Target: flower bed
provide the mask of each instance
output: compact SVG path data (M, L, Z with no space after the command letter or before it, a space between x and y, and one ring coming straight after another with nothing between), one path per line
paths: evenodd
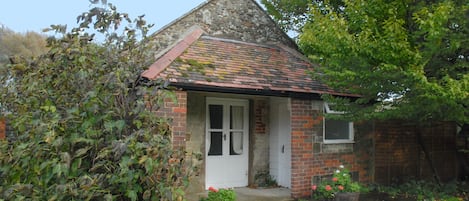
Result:
M312 197L316 200L343 200L358 201L359 193L365 189L357 182L352 181L351 175L349 170L342 165L333 173L333 174L331 179L322 181L316 184L313 183L311 187L312 193ZM342 195L347 192L349 194Z

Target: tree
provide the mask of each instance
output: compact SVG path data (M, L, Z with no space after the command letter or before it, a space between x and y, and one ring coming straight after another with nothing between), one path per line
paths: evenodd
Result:
M46 41L47 36L34 32L30 31L23 34L21 33L17 33L11 30L6 27L0 27L0 64L6 64L9 56L18 55L26 58L35 57L47 52Z
M172 148L171 133L164 119L155 115L150 106L157 107L163 98L175 95L166 89L165 81L161 80L151 83L143 82L139 75L153 60L152 47L146 36L151 25L147 25L142 16L134 20L130 19L127 14L118 12L114 6L109 5L96 7L78 17L79 26L68 31L65 26L54 25L48 30L57 32L60 37L48 39L49 52L30 60L15 57L11 64L4 66L0 73L12 73L10 78L1 77L0 104L14 131L14 137L8 142L0 141L0 200L180 200L183 196L183 190L193 170L190 158L185 156L185 151ZM103 34L106 38L102 44L93 43L94 34ZM93 27L94 31L87 28Z
M360 95L360 98L352 99L324 96L327 101L335 103L337 108L348 112L346 117L360 119L380 119L395 118L416 120L420 122L443 121L453 121L463 124L469 123L469 36L469 5L467 1L455 0L413 1L409 0L389 1L309 1L308 13L294 12L294 15L308 16L296 26L301 26L299 45L303 52L314 62L320 63L321 67L311 73L330 87L336 90ZM292 13L282 13L285 7L266 6L276 19L281 20ZM271 2L285 2L280 0L263 0L271 5L282 5ZM287 8L296 8L293 1Z

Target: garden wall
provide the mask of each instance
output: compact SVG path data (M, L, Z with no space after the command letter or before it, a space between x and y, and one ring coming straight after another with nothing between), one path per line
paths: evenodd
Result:
M384 121L375 123L374 142L375 151L374 156L375 164L375 168L374 182L387 185L397 183L402 183L412 179L421 180L421 179L430 180L434 179L433 169L437 172L436 176L444 182L458 178L459 166L457 158L456 137L456 127L454 124L445 122L439 123L433 123L423 127L418 127L414 124L403 121Z

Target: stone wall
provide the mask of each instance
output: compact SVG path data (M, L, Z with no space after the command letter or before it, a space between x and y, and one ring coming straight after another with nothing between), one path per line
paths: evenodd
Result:
M195 176L191 181L191 183L185 193L191 194L195 194L206 191L205 190L205 145L206 105L206 96L200 93L188 92L187 101L187 125L186 146L186 150L188 153L193 152L197 154L201 154L203 160L195 162L199 166L199 170Z
M252 100L252 115L250 115L252 127L250 135L250 168L249 181L250 185L256 185L255 177L257 173L268 171L269 169L269 129L269 108L268 99L262 99L257 98Z
M208 35L217 37L261 44L276 43L280 43L296 50L296 44L277 25L254 0L211 0L178 19L171 24L164 27L153 35L157 55L161 52L180 39L189 29L195 25L203 29Z

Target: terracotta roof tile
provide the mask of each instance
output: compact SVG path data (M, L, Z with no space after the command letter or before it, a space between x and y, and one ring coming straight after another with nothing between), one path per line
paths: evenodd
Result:
M298 53L293 50L280 46L270 46L216 38L205 36L199 38L195 37L194 41L188 46L183 44L177 45L169 52L174 50L176 53L167 54L162 57L152 65L148 71L144 72L143 76L152 79L159 77L168 78L171 83L182 86L215 87L224 89L251 90L255 90L263 92L284 92L347 95L330 90L327 86L326 86L315 80L313 80L306 72L314 70L314 66ZM178 59L173 56L178 54ZM169 65L167 61L171 61Z
M202 29L196 29L191 32L174 46L174 47L167 52L154 63L150 66L148 70L147 70L142 73L142 76L151 79L155 79L159 76L157 75L162 71L170 64L179 56L194 42L202 35L203 31Z

